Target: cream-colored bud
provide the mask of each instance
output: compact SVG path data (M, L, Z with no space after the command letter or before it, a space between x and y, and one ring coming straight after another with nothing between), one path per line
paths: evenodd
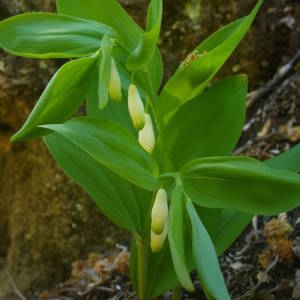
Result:
M167 194L165 190L166 189L160 188L157 193L151 213L151 227L152 231L156 234L160 234L163 232L165 225L167 221L168 213L168 207Z
M128 91L128 107L130 116L132 120L134 126L137 130L141 130L144 127L145 123L145 117L144 106L140 96L138 90L134 84L130 84Z
M151 230L151 236L150 245L152 252L156 253L159 252L162 248L164 244L165 238L166 240L167 230L167 222L164 227L163 231L161 234L157 234Z
M111 58L111 69L110 80L108 90L110 99L115 102L119 102L123 99L122 98L121 79L114 60L115 59Z
M155 136L152 123L151 117L149 114L145 114L145 125L143 129L139 131L139 135L138 138L140 144L147 152L152 153L153 149L155 145Z

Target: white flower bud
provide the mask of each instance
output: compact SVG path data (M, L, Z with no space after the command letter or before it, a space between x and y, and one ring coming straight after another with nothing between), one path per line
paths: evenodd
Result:
M156 234L160 234L163 232L165 225L167 221L168 213L168 206L167 195L165 189L161 188L160 188L157 193L151 213L151 227L152 231Z
M122 98L121 81L119 73L116 66L115 62L113 58L111 58L111 69L110 80L108 90L110 98L113 102L119 102L123 99Z
M138 91L135 85L134 84L130 84L128 91L128 107L130 116L132 120L134 126L137 130L141 130L144 127L145 123L145 117L144 106Z
M154 230L151 230L151 236L150 245L152 252L156 253L160 251L162 249L164 242L166 238L167 232L167 224L166 222L162 233L161 234L157 234L152 231Z
M145 125L143 129L139 131L139 135L138 138L139 142L141 145L147 152L152 153L153 149L155 145L155 136L152 123L151 117L149 114L145 114Z

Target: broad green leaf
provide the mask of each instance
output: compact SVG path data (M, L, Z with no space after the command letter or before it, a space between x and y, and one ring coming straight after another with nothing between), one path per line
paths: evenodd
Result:
M234 241L249 223L254 215L245 213L223 209L219 219L219 225L216 231L214 242L215 247L218 255L221 255ZM295 172L299 171L300 167L300 145L297 145L278 156L263 162L268 166L273 169L282 170L286 170L290 171Z
M192 228L192 237L193 257L195 268L199 277L201 283L205 291L211 295L212 299L221 300L231 299L228 293L224 279L221 272L216 253L215 249L212 242L195 209L191 201L192 200L187 199L186 204L186 209L188 213Z
M51 13L34 12L22 14L15 16L0 22L0 47L13 54L25 57L36 58L63 58L87 56L96 52L100 48L102 36L107 32L114 34L113 30L108 26L96 22L68 16Z
M215 234L214 243L218 255L221 255L234 241L249 223L254 215L245 213L223 209L221 214L219 218L219 222L218 227ZM282 170L286 170L290 171L295 172L299 171L300 167L300 145L297 145L278 156L263 162L268 166L273 169Z
M168 223L168 238L170 246L170 249L175 271L178 279L181 285L186 289L190 291L194 291L194 287L189 275L189 271L186 260L185 245L185 208L183 196L182 186L176 186L173 191L172 194L169 212Z
M248 224L253 216L254 215L241 212L233 211L228 209L214 208L209 208L197 205L196 204L195 208L199 217L211 238L216 249L218 256L219 256L229 247Z
M50 131L43 128L38 127L39 125L53 123L58 123L66 121L78 108L82 102L88 90L90 74L91 69L96 60L95 57L88 57L71 61L62 66L51 79L47 86L22 128L12 137L11 141L18 141L47 134Z
M251 158L245 157L214 157L210 158L201 158L187 163L181 170L181 174L185 191L192 201L202 206L214 208L226 208L247 213L269 215L275 214L292 209L300 204L300 176L288 171L280 171L269 168L263 163Z
M271 168L279 170L288 170L294 172L299 172L300 170L300 144L298 144L285 152L273 158L263 162Z
M165 155L170 158L174 166L178 169L185 162L198 157L217 156L229 155L235 146L240 136L245 117L247 89L247 79L245 75L238 75L240 76L229 77L216 83L215 85L202 94L180 107L165 128L162 135L163 151Z
M204 225L212 240L214 241L215 237L216 237L216 233L220 223L220 218L222 213L222 209L220 208L209 208L202 206L196 205L195 208L199 217Z
M127 55L135 49L143 33L143 31L133 20L120 5L117 0L57 0L57 9L59 13L97 21L108 25L115 29L118 35L118 39L123 48L127 50ZM162 78L162 58L157 48L149 65L149 72L154 90L157 91L160 86Z
M129 181L146 190L153 191L157 189L158 184L156 176L158 175L158 169L155 161L139 144L136 138L135 138L124 129L115 123L104 119L87 117L81 117L69 121L63 124L43 125L43 127L54 131L58 133L83 151L93 159L107 168Z
M111 69L111 54L113 45L111 41L111 37L109 34L105 34L102 41L101 50L101 60L99 68L98 89L98 98L99 108L102 109L107 105L108 101L108 88L110 79Z
M255 17L263 1L264 0L259 0L253 11L248 16L234 22L221 29L212 35L195 49L194 54L187 58L183 65L178 68L174 76L167 82L162 91L160 97L160 106L159 111L166 122L175 111L183 104L202 92L211 80L228 58L247 32Z
M253 215L245 213L223 209L221 214L219 218L219 222L213 242L218 256L220 256L223 252L229 248L229 247L235 240L241 232L242 232L252 219Z
M144 220L151 197L151 194L132 185L108 169L81 149L69 141L59 134L55 133L45 136L44 140L50 152L58 164L67 175L76 183L84 189L95 202L100 209L115 223L121 227L134 232L140 231L143 224Z
M126 66L130 71L140 70L146 68L150 62L154 54L158 40L160 31L162 15L162 0L152 0L149 6L148 12L146 33L143 33L137 46L129 56L127 61Z
M85 19L90 19L102 23L106 24L116 30L119 38L122 43L126 49L130 51L136 47L137 41L141 34L142 30L124 10L116 0L57 0L56 3L58 13L69 15Z

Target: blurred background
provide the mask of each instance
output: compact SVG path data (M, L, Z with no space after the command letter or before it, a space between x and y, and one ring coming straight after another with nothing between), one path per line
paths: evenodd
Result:
M60 171L40 140L11 144L8 139L23 123L50 78L63 61L59 60L36 60L14 57L0 50L0 300L12 299L12 290L6 271L9 271L19 289L25 293L32 293L50 288L68 277L72 261L86 256L90 251L104 252L114 247L115 243L128 245L129 236L111 224L99 211L89 197L74 184ZM230 74L245 73L249 75L249 91L254 92L249 95L247 122L236 153L246 153L261 159L265 159L277 154L300 141L299 53L300 45L300 0L265 0L263 7L246 37L218 75L218 79ZM207 36L229 22L247 14L255 4L256 0L202 0L200 5L200 0L165 0L163 23L159 46L163 55L166 81L188 53ZM55 11L55 0L0 0L0 20L27 11ZM148 0L122 0L121 3L140 25L144 26Z

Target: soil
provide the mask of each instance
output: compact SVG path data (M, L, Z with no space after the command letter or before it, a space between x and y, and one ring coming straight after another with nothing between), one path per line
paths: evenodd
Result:
M80 276L72 275L72 263L85 258L92 252L98 253L98 261L113 263L121 250L111 247L117 242L123 245L128 245L129 237L106 220L86 194L65 177L58 169L40 140L19 144L11 144L8 137L21 126L50 77L62 61L40 61L16 58L0 51L0 246L0 300L18 299L9 281L7 270L17 287L30 299L88 299L135 299L125 270L109 269L104 280L87 292L88 281L81 281ZM248 35L219 74L218 78L237 73L249 74L250 92L264 86L278 73L278 69L295 56L300 46L300 3L295 0L266 1ZM236 152L263 159L276 155L300 141L300 101L299 92L300 74L298 61L283 78L249 105L246 125ZM164 20L160 45L165 64L165 81L180 62L197 44L215 30L250 11L256 1L229 1L226 6L222 0L203 0L200 15L196 0L178 1L165 0ZM293 290L297 285L296 274L300 262L295 256L292 263L278 262L268 273L268 281L253 290L258 281L257 277L263 270L258 261L258 256L267 244L260 231L242 256L238 254L244 247L253 229L250 225L247 230L220 260L232 295L237 298L252 290L248 299L292 299ZM20 12L40 9L53 11L55 1L12 1L0 0L0 19ZM147 1L141 0L121 1L139 23L143 24ZM288 214L288 220L293 228L290 238L294 242L299 234L298 223L299 209ZM201 299L201 287L196 281L197 292L193 295L183 293L184 297L190 299ZM260 217L258 221L258 230L262 230L268 219ZM55 287L61 282L67 282L51 290L51 295L40 291ZM104 255L108 249L113 249L113 254ZM78 291L86 294L79 296ZM171 298L169 293L164 298Z

